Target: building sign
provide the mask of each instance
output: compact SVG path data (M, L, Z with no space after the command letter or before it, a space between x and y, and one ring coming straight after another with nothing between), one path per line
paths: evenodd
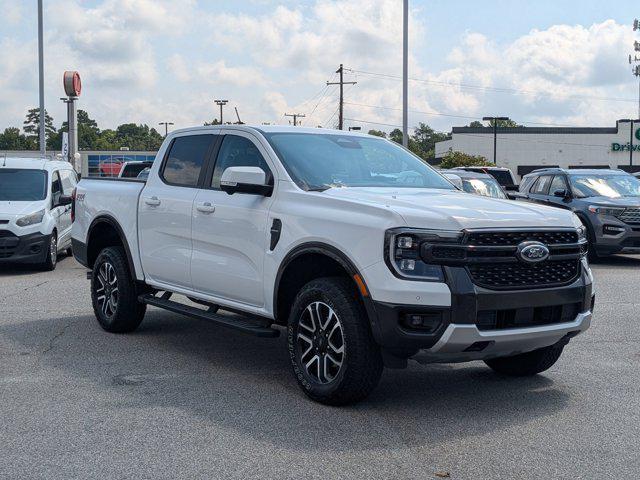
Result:
M640 145L633 145L633 147L629 141L625 144L621 144L614 141L611 145L611 152L629 152L630 150L635 151L640 151ZM640 141L640 128L635 131L635 138Z

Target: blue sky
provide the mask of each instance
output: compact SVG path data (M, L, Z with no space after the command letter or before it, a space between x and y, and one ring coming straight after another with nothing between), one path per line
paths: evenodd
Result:
M245 122L287 123L284 113L306 113L305 125L332 127L336 123L337 91L325 86L340 62L352 70L347 77L359 83L346 89L346 124L388 130L400 123L401 74L401 0L210 1L180 0L45 0L46 76L46 105L58 125L63 119L61 76L64 69L79 69L85 89L79 104L106 129L128 120L151 125L167 120L180 126L199 125L217 115L212 99L229 98L228 116L236 105ZM442 131L489 114L507 115L524 124L612 126L617 118L637 116L638 85L626 60L640 34L632 32L631 23L640 12L637 1L478 1L411 0L410 77L410 125L425 122ZM0 37L0 127L20 125L28 107L37 105L36 2L0 1L4 17Z

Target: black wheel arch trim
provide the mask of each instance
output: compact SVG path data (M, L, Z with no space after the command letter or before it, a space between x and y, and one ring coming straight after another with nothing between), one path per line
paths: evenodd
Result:
M276 276L273 294L273 306L274 318L277 318L279 289L283 273L291 262L299 256L310 253L316 253L324 255L334 260L342 266L349 275L351 280L356 284L356 288L363 303L375 337L377 338L377 317L373 300L371 299L370 294L366 296L362 295L354 279L354 275L359 275L364 283L364 279L351 260L344 253L334 246L320 242L308 242L295 247L286 254L279 267Z
M136 271L127 238L122 228L117 220L112 216L108 214L102 214L94 218L92 221L87 232L87 240L86 247L88 252L90 246L89 242L92 230L97 226L101 224L107 224L115 229L123 245L127 258L127 262L131 273L134 280L137 279ZM94 265L90 265L89 268L92 269Z

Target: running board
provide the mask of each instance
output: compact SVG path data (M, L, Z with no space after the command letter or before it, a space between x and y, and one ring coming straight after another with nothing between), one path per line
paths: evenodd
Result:
M167 296L157 297L151 294L139 295L138 300L142 303L155 306L169 311L202 320L210 321L222 326L259 337L278 337L280 334L279 330L274 329L266 325L267 320L260 317L252 317L248 316L240 317L231 317L193 307L169 300Z

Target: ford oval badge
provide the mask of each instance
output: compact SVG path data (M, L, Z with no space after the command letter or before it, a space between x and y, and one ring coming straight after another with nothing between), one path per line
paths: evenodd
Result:
M529 263L537 263L546 260L550 254L549 249L543 243L535 241L527 241L519 244L517 248L517 255L520 260Z

